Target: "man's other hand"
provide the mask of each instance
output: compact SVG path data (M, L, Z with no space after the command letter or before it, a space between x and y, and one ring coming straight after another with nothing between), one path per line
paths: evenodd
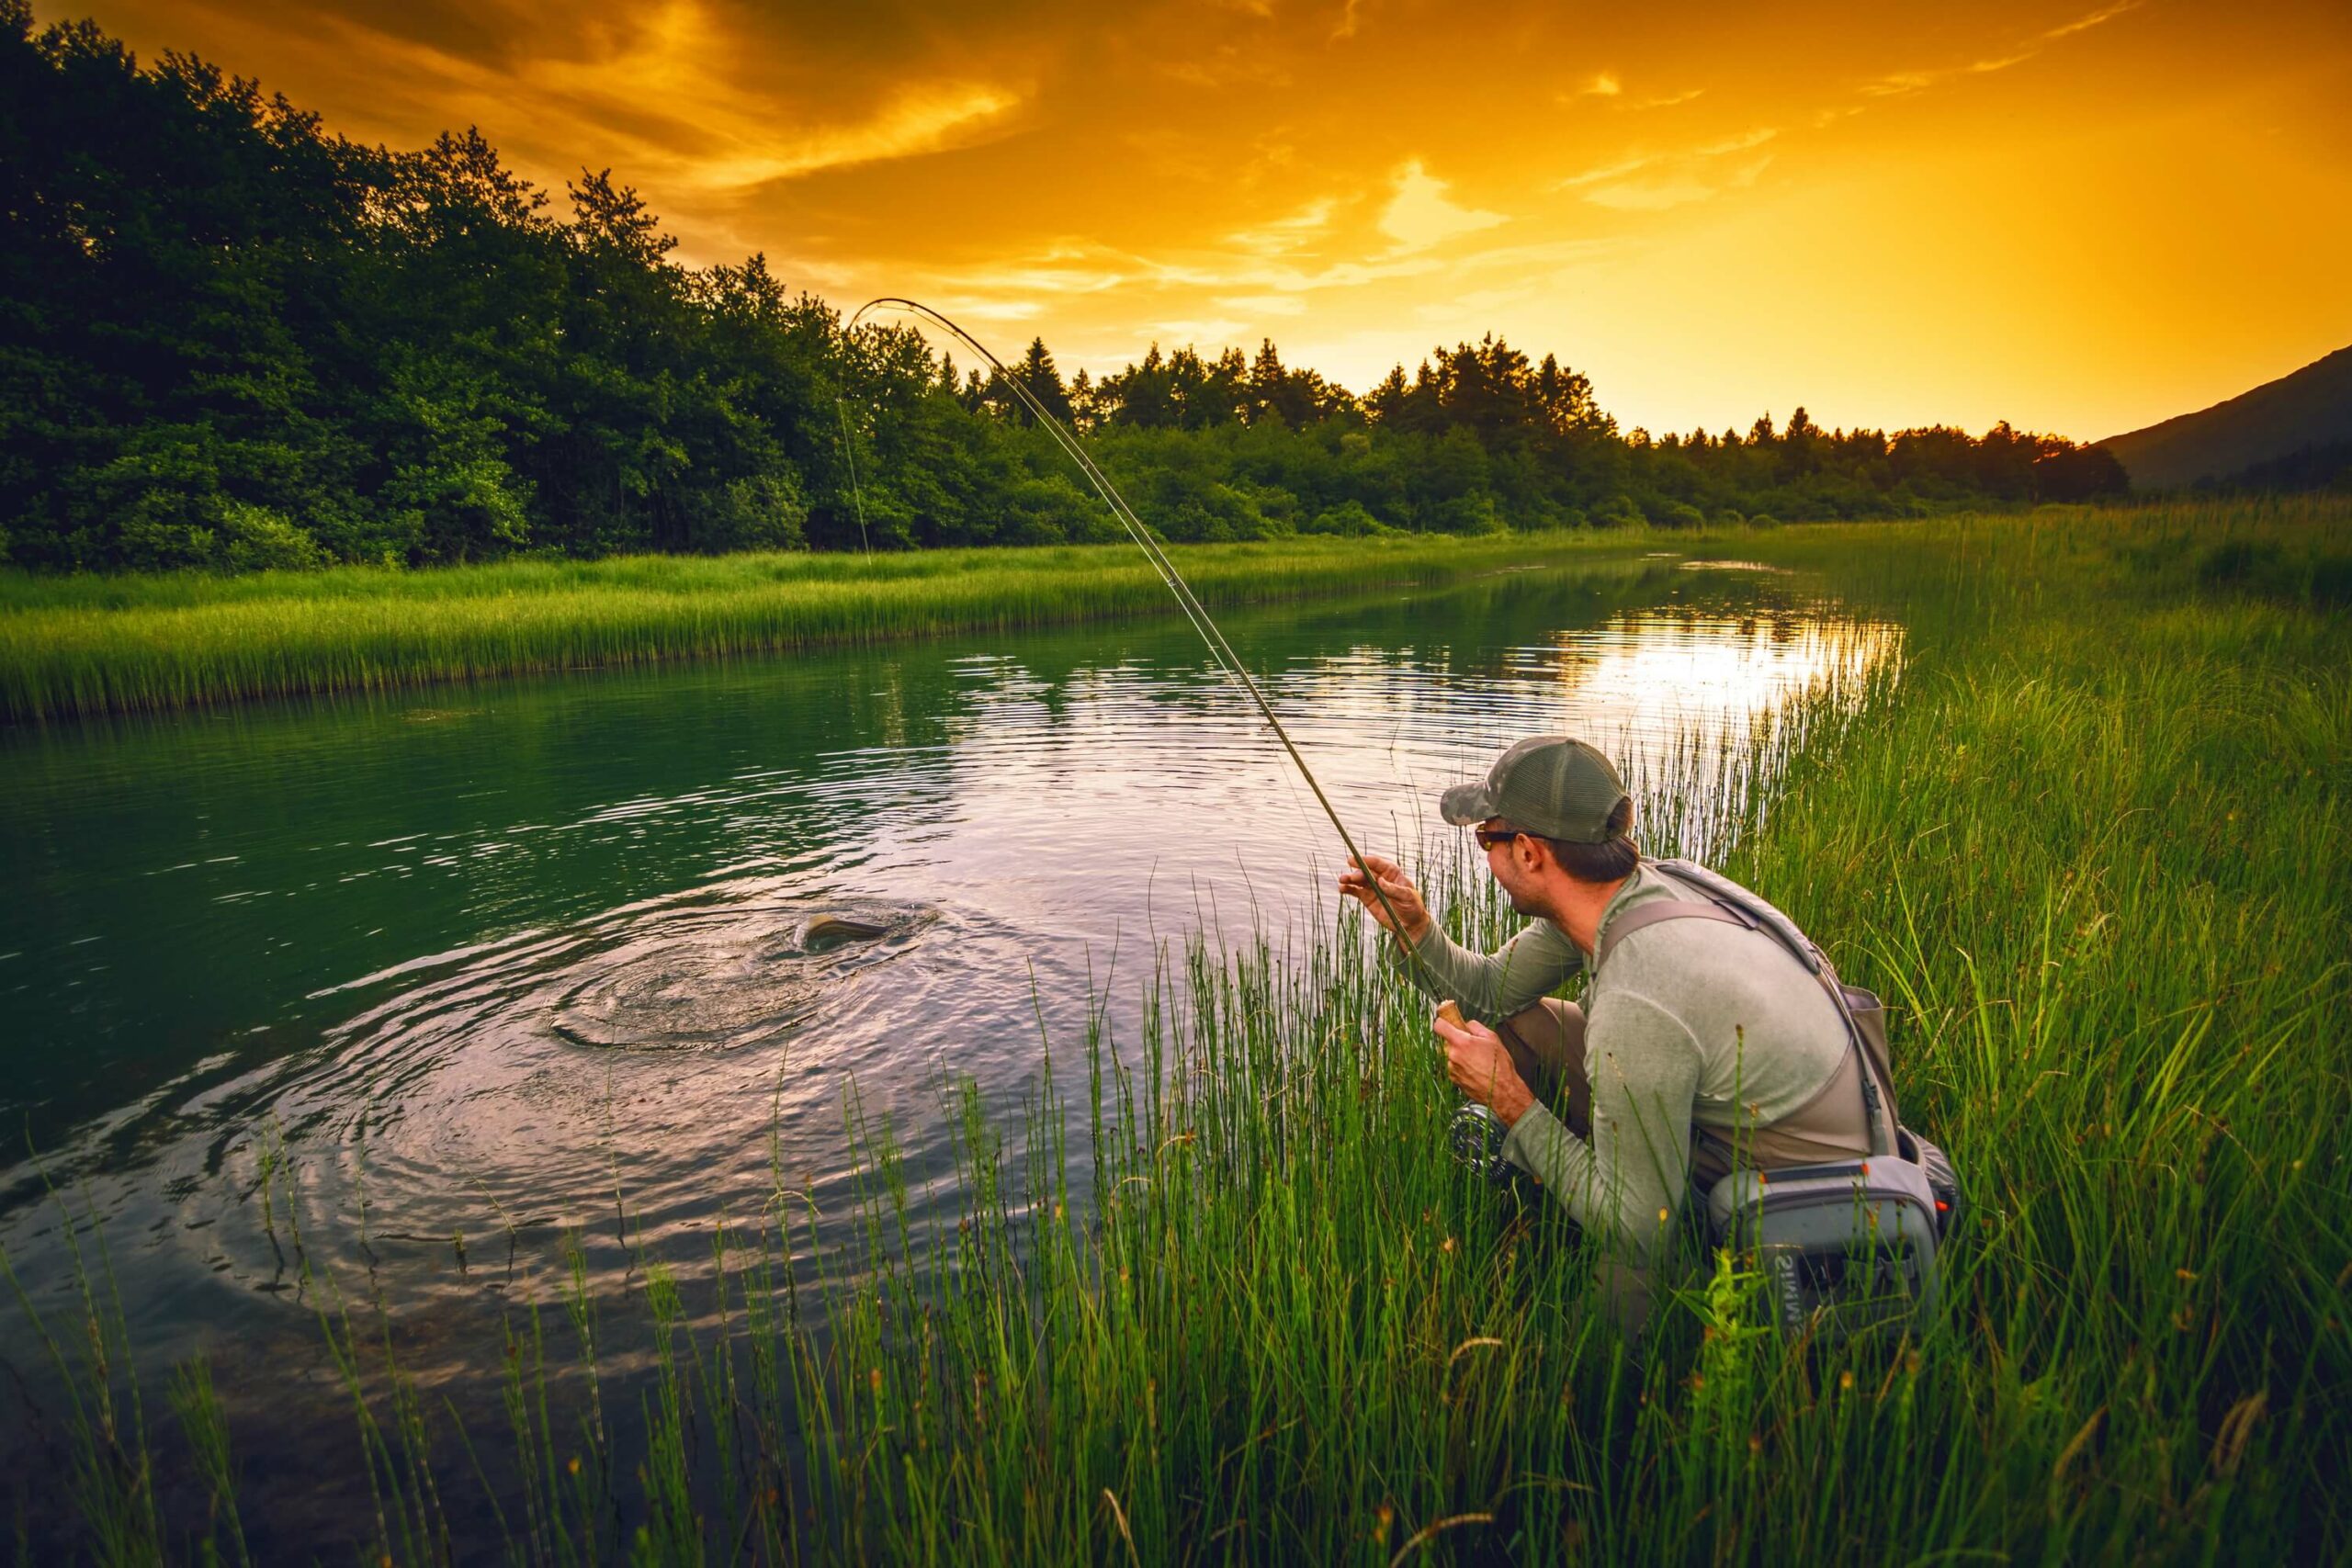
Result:
M1508 1051L1493 1030L1473 1021L1456 1024L1442 1014L1432 1019L1432 1026L1446 1046L1448 1072L1453 1083L1471 1098L1487 1106L1505 1127L1510 1127L1532 1106L1533 1097L1514 1067Z
M1385 929L1398 931L1398 925L1390 919L1390 909L1403 925L1398 933L1407 942L1417 945L1427 934L1433 923L1416 887L1395 863L1375 855L1364 855L1339 874L1338 891L1363 903L1374 920ZM1381 902L1384 895L1388 905L1385 909ZM1376 877L1378 890L1375 894L1373 884Z

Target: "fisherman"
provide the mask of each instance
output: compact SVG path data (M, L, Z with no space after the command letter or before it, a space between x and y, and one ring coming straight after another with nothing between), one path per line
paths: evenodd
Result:
M1633 802L1613 765L1589 743L1540 736L1510 746L1481 781L1447 789L1439 807L1447 823L1473 828L1488 870L1529 924L1492 954L1468 952L1440 932L1415 887L1394 863L1368 854L1339 880L1419 960L1408 971L1444 1003L1433 1026L1445 1045L1451 1079L1506 1130L1501 1156L1535 1179L1605 1250L1604 1283L1619 1318L1632 1326L1646 1315L1649 1281L1689 1190L1711 1186L1736 1166L1765 1170L1867 1156L1871 1145L1862 1065L1838 1009L1815 979L1765 931L1715 919L1666 919L1661 906L1700 897L1643 858L1633 838ZM1550 995L1580 971L1589 976L1582 1007Z

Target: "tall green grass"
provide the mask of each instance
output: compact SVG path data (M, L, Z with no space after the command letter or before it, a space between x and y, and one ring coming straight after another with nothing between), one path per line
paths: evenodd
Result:
M781 1177L768 1213L718 1240L695 1312L659 1270L628 1307L570 1293L514 1315L499 1529L516 1562L1035 1561L2184 1562L2339 1560L2352 1545L2348 1193L2346 785L2352 779L2352 626L2329 611L2225 591L2140 556L2144 520L1979 521L1868 557L1846 586L1905 610L1914 628L1904 677L1777 716L1718 788L1692 752L1641 782L1653 851L1695 846L1783 905L1900 1010L1894 1055L1905 1114L1952 1151L1971 1190L1970 1231L1949 1250L1945 1312L1908 1343L1834 1348L1781 1344L1740 1260L1690 1247L1686 1275L1638 1345L1607 1325L1582 1244L1549 1207L1524 1208L1458 1171L1442 1153L1450 1109L1420 1004L1375 963L1355 920L1230 951L1160 951L1139 1041L1058 1042L1047 1084L1017 1130L994 1124L967 1089L942 1108L959 1126L959 1222L917 1230L888 1134L844 1102L868 1153L859 1202L819 1215ZM374 1441L371 1561L453 1555L444 1501L463 1476L398 1458L439 1452L393 1371L352 1382L368 1419L414 1437ZM91 1551L161 1539L141 1459L77 1482ZM1492 940L1508 922L1481 877L1440 856L1433 877L1457 934ZM655 1354L641 1408L616 1416L596 1369L621 1345ZM2282 551L2319 547L2279 524Z
M1132 547L1102 546L867 556L775 554L712 558L637 557L594 562L525 562L413 572L361 568L228 578L200 574L56 578L0 575L0 718L32 719L311 692L395 687L515 673L1173 612L1175 601ZM1321 540L1176 548L1180 568L1209 605L1270 602L1398 582L1438 583L1525 562L1629 551L1625 536L1549 535L1482 538Z
M1174 604L1137 553L1123 545L855 556L780 553L711 558L646 556L587 562L523 561L414 572L367 568L221 577L200 573L46 578L0 571L0 720L28 720L336 690L374 690L500 675L1171 612ZM1987 520L1964 516L1926 524L1649 535L1615 533L1455 538L1321 539L1176 548L1178 563L1211 606L1280 601L1399 581L1439 583L1510 565L1623 552L1659 541L1709 547L1730 536L1782 556L1834 559L1966 534ZM2340 498L2297 497L2273 501L2169 502L2110 512L2046 507L2023 522L2030 534L2122 525L2133 535L2143 570L2292 603L2352 604L2352 547L2344 537L2352 505Z

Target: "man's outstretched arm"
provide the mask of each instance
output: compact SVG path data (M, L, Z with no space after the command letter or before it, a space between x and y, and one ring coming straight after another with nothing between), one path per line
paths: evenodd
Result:
M1433 926L1415 950L1419 964L1399 955L1394 957L1425 991L1434 988L1440 999L1457 999L1466 1015L1491 1024L1509 1018L1550 994L1583 966L1582 953L1547 920L1531 922L1494 953L1479 953L1454 942Z
M1417 986L1439 998L1456 1000L1467 1015L1490 1022L1505 1019L1552 992L1584 965L1581 952L1549 921L1533 921L1494 953L1482 955L1453 942L1438 928L1413 884L1393 862L1370 854L1340 874L1339 891L1362 902L1375 923L1399 936L1388 957L1403 966ZM1375 876L1385 905L1369 885Z

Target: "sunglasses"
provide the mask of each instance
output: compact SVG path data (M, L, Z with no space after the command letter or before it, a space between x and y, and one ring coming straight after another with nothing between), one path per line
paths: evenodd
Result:
M1480 849L1484 851L1522 836L1521 830L1506 829L1488 829L1482 827L1474 829L1474 836Z

